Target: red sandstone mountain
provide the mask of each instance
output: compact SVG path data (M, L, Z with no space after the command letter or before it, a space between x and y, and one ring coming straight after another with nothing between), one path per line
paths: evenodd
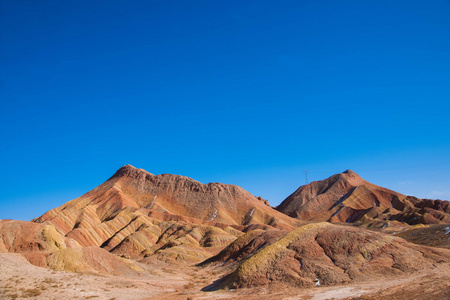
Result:
M113 253L133 257L156 256L162 259L196 262L203 260L218 252L243 233L239 230L278 228L292 230L300 222L273 209L264 200L255 197L238 186L216 183L203 184L187 177L167 174L155 175L128 165L121 168L106 182L84 195L46 213L32 221L54 226L60 233L75 240L83 247L94 246L103 248Z
M51 223L66 233L75 228L81 228L111 220L126 208L134 212L140 210L143 215L158 216L165 214L166 218L193 218L211 224L220 223L232 225L265 224L274 227L292 229L298 222L271 208L264 199L257 198L238 186L219 183L212 183L204 184L184 176L166 174L154 175L142 169L128 165L121 168L107 181L98 187L82 196L48 212L34 221Z
M373 220L405 222L409 224L432 224L450 222L450 202L438 200L420 199L415 197L407 196L373 184L366 181L350 169L342 173L334 175L324 180L318 181L302 186L282 202L276 209L292 217L304 220L316 221L373 223Z

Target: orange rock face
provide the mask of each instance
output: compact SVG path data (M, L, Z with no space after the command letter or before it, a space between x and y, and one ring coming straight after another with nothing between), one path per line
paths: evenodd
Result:
M354 222L367 223L373 220L405 222L409 224L430 224L450 222L450 202L446 201L421 199L401 194L368 182L352 171L348 170L342 173L334 175L327 179L313 182L307 185L302 186L282 202L277 208L280 212L302 220L356 223Z

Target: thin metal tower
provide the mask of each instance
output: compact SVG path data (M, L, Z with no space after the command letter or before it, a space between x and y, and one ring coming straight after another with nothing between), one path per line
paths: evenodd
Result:
M309 172L311 171L307 170L303 170L303 171L305 175L305 184L309 184Z

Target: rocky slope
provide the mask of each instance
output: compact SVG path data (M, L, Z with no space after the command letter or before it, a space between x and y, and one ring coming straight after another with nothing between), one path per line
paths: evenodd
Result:
M210 258L202 263L201 265L218 264L224 265L228 264L242 261L248 258L254 254L261 249L275 242L285 235L286 235L287 231L275 230L269 230L265 231L256 229L248 232L237 239L218 254Z
M386 226L389 221L403 222L411 225L418 224L434 224L450 222L450 201L422 199L401 194L367 182L350 169L342 173L334 175L324 180L318 181L302 186L282 202L276 209L292 217L303 220L316 221L344 222L353 223L358 222L366 225L379 226Z
M301 227L288 233L279 239L275 238L264 246L253 251L251 255L241 262L235 271L221 280L217 281L217 285L209 288L227 287L232 288L258 286L283 283L292 286L307 287L342 284L402 276L416 272L435 269L436 265L450 262L450 250L423 246L412 244L400 238L354 227L333 225L329 223L312 223ZM225 259L230 260L245 249L247 243L237 240L222 252L233 253ZM268 241L265 233L260 233L260 239ZM223 256L218 255L216 259L221 260ZM256 237L247 237L252 241Z
M397 236L416 244L450 249L450 225L448 222L447 224L419 225L412 226L394 235Z

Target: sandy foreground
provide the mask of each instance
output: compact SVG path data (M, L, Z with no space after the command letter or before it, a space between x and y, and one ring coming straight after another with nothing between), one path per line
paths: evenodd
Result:
M247 299L308 299L313 300L338 299L450 299L450 264L441 264L432 271L378 282L365 282L343 286L319 287L308 289L301 289L285 286L231 290L227 291L221 290L210 292L202 292L201 289L227 273L225 270L216 268L201 268L179 265L180 266L167 265L163 263L146 266L147 270L141 274L134 277L102 276L91 274L83 274L52 270L38 267L31 264L19 254L9 253L1 253L0 258L0 299L109 299Z

